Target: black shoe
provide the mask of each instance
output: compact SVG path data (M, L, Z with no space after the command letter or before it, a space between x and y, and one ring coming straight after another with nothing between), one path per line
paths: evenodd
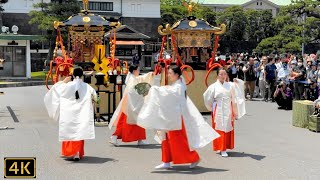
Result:
M279 111L281 109L285 109L285 107L278 107Z
M292 110L291 106L290 108L288 107L287 107L286 106L285 110Z

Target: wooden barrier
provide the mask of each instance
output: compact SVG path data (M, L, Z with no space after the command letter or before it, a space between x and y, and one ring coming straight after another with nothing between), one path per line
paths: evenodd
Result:
M320 130L320 117L312 115L311 115L309 119L308 127L310 131L312 131L319 132Z
M207 72L206 70L194 70L195 74L195 79L191 84L187 86L187 94L190 98L201 113L209 113L209 112L205 106L203 98L203 94L206 90L207 88L205 84L205 76ZM217 77L217 71L213 71L209 76L208 84L210 85L216 81ZM164 85L164 72L162 72L161 83L161 85Z
M312 101L304 100L300 101L293 101L293 109L292 114L293 112L292 121L292 125L298 127L304 128L308 128L310 115L314 112L314 108L313 103Z

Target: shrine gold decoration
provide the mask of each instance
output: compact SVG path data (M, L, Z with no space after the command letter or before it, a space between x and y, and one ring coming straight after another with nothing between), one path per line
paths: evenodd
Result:
M106 54L105 51L106 48L105 45L95 45L95 52L94 57L91 62L95 64L94 69L96 72L100 72L104 74L105 75L104 78L107 83L108 79L108 71L113 69L110 66L111 60L105 57ZM101 58L99 63L99 52L100 54L100 58Z
M197 26L197 22L195 21L190 21L189 24L190 27L196 27Z
M79 43L85 44L85 42L86 40L90 42L90 43L101 44L102 44L102 40L101 37L103 37L104 33L104 31L93 32L89 31L85 32L85 31L82 32L70 31L70 36L72 44Z
M84 11L88 11L89 9L89 0L83 0L83 7Z
M177 32L177 38L178 46L179 48L186 47L207 47L211 46L211 34L210 32L202 31L186 31L184 32Z
M166 24L165 29L162 25L158 26L158 33L163 36L168 35L172 34L171 33L171 28L170 24Z
M214 34L217 35L221 35L225 33L226 31L226 25L225 24L221 24L220 26L220 30L219 31L215 31Z
M194 1L193 3L192 0L187 1L189 2L185 1L184 0L183 4L186 8L188 12L188 15L191 16L193 12L197 5Z
M59 26L63 26L64 25L63 22L58 21L54 21L54 28L57 29L58 29Z
M86 23L91 21L90 17L83 17L83 22L87 22Z
M111 21L110 26L117 29L121 27L121 23L119 22L112 22Z
M90 26L88 27L70 26L69 29L69 31L81 31L79 32L86 31L94 32L99 31L104 31L104 27L98 27L100 26L96 27L92 27Z
M171 29L174 29L180 25L181 21L176 22L174 25L173 25Z

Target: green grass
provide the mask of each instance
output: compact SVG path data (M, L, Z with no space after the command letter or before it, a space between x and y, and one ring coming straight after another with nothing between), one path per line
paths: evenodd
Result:
M31 78L34 79L40 79L45 80L46 78L46 73L42 71L38 71L40 72L31 72Z

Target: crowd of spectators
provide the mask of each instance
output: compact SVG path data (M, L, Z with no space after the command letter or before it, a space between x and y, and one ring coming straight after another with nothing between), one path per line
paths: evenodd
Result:
M247 100L254 100L255 98L259 98L263 101L268 102L275 102L279 105L279 109L292 110L292 100L309 100L314 101L319 98L320 76L320 52L316 54L304 55L303 57L293 54L273 54L265 56L250 55L243 53L226 54L226 59L219 59L219 56L215 59L226 66L230 82L235 78L243 79L245 83L245 92Z

